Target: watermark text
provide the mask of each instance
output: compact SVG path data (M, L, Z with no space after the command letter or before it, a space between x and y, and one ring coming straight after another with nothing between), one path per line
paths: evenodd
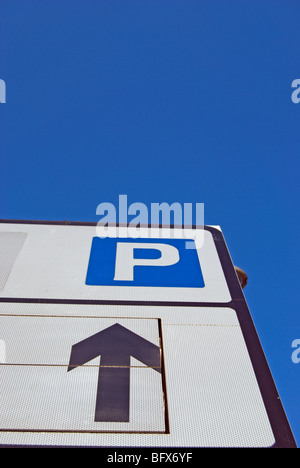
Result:
M300 363L300 339L294 339L291 345L292 348L295 348L291 356L292 362L296 364Z
M0 103L6 103L6 84L4 80L2 79L0 79Z
M129 204L127 195L119 195L119 204L117 209L113 203L105 202L99 204L96 210L96 214L101 217L97 224L97 235L103 238L123 233L134 238L143 237L147 230L147 237L158 237L168 235L172 237L175 232L173 228L180 228L187 239L190 238L194 239L196 235L204 226L204 203L185 203L173 202L171 205L165 202L159 203L151 203L149 209L143 202L136 202ZM186 241L186 248L194 248L194 242Z
M294 79L291 85L292 88L297 88L292 92L291 96L292 102L296 104L300 102L300 79Z

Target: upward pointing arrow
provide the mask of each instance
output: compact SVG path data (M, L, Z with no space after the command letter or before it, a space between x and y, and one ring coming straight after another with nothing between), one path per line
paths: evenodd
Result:
M130 355L150 367L151 367L161 374L160 348L152 343L117 323L96 334L72 346L68 371L80 366L101 355L101 365L99 368L95 415L95 421L125 422L129 422L130 380Z

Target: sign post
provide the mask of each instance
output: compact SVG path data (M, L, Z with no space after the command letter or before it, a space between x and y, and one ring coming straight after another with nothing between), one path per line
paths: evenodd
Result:
M106 236L99 236L96 223L83 223L2 220L0 224L0 288L1 397L0 444L5 446L172 447L296 447L295 442L274 383L222 233L219 228L206 226L198 230L156 228L155 235L145 226L141 230L138 238L128 225L119 230L106 228Z

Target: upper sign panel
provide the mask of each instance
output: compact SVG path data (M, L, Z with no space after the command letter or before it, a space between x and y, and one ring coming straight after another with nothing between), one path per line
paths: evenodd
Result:
M232 298L225 273L224 262L218 252L213 228L183 230L178 228L152 230L145 228L138 231L130 227L110 227L100 231L98 225L73 224L60 224L36 222L1 222L0 227L0 242L6 242L0 253L5 259L0 261L0 277L2 278L0 292L1 298L60 299L73 300L171 302L223 303L230 302ZM231 276L235 272L231 264ZM220 231L215 230L220 236Z

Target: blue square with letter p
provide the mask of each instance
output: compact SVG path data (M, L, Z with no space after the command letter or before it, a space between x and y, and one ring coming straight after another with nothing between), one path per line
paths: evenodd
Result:
M136 239L128 238L108 238L93 237L86 279L86 284L94 286L124 286L175 287L204 288L204 281L198 255L196 248L190 249L185 249L186 239L158 239L140 238Z

